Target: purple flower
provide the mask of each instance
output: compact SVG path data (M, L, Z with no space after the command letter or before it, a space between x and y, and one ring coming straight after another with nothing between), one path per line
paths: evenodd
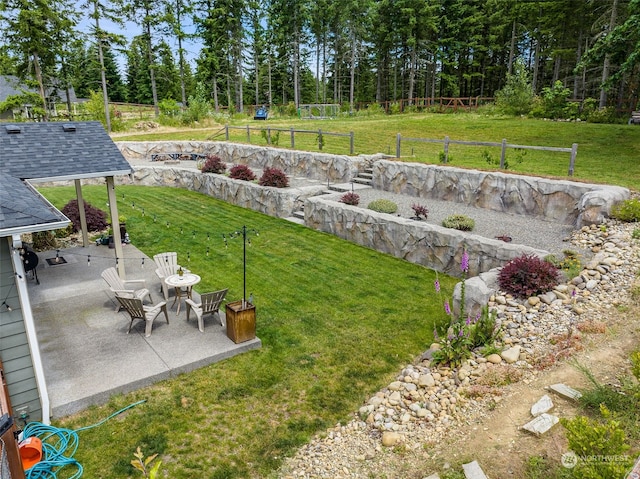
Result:
M434 283L435 289L435 291L439 293L440 291L440 284L438 279L436 279Z
M462 338L464 334L464 330L462 329L461 328L458 335L461 339Z
M465 322L465 323L468 327L471 323L471 318L472 317L468 316Z
M475 317L473 322L474 324L477 323L477 322L480 318L482 313L478 312Z
M433 331L434 336L434 340L435 338L436 340L439 339L439 336L435 327Z
M451 315L451 310L448 302L447 300L444 304L445 311L447 315Z
M466 250L464 250L462 256L461 261L461 265L460 267L462 272L468 272L469 266L469 258L468 254Z

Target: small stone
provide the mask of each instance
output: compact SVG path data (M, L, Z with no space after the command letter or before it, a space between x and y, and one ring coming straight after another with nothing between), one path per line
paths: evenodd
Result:
M548 412L554 407L554 405L551 399L548 395L544 395L542 398L531 407L531 416L535 417Z
M401 441L401 434L400 434L396 432L389 431L385 431L382 435L382 445L386 447L391 447L397 444Z
M424 374L419 376L418 382L418 386L421 387L425 388L432 387L435 385L435 380L432 374L428 373L429 374Z
M539 304L541 299L536 296L533 296L527 299L528 303L531 306L535 306Z
M477 461L472 462L467 464L462 465L465 477L468 479L488 479L484 472Z
M495 364L498 364L502 362L502 358L499 354L495 354L495 353L490 355L486 358L488 362Z
M516 345L502 352L500 355L506 362L510 364L514 363L518 361L521 349L521 345Z

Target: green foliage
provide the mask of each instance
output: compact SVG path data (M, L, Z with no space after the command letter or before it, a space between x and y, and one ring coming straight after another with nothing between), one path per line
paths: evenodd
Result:
M196 90L193 96L190 96L188 100L188 108L182 113L182 121L186 124L193 124L201 121L210 116L210 105L207 96L206 88L203 83L199 82L196 86Z
M400 110L400 104L397 102L392 102L389 107L389 111L388 113L392 115L396 115L401 113Z
M556 81L552 86L543 88L541 94L536 100L535 106L531 113L534 117L544 118L559 119L568 118L567 105L567 99L570 93L569 89L564 87L563 83L560 81Z
M470 332L470 342L472 348L481 347L487 347L493 345L500 332L500 328L497 327L496 318L497 320L496 314L489 311L488 306L483 306L480 314L473 320L472 320L469 328Z
M625 222L640 222L640 199L632 198L615 204L611 209L610 216L615 219Z
M569 278L574 278L579 275L582 270L582 262L580 256L577 252L570 250L564 250L563 253L564 257L562 259L558 259L555 255L549 255L543 259L549 262L559 269L565 272L566 276Z
M482 156L486 163L494 167L500 167L500 158L495 158L486 150L482 151ZM515 164L521 164L524 160L524 156L526 156L526 150L517 148L514 154L514 160ZM505 156L504 167L505 170L509 169L510 165L508 155Z
M11 95L7 96L5 100L0 103L0 112L3 112L13 110L19 110L26 105L31 105L39 107L42 111L43 107L42 98L36 93L25 91L19 95Z
M632 238L635 239L640 239L640 228L634 228L633 232L632 233Z
M265 141L267 144L276 145L276 147L279 143L280 134L280 130L277 130L273 131L265 129L261 129L261 136Z
M160 122L164 124L174 124L180 115L181 111L180 106L178 102L172 99L166 99L159 101L158 105L160 112Z
M579 416L572 419L561 418L560 422L566 430L569 448L580 458L572 471L573 476L584 479L618 478L623 479L631 466L632 462L629 456L623 455L630 447L626 441L626 436L618 421L612 420L607 420L610 414L606 407L602 405L601 410L602 416L606 419L602 423L583 416Z
M530 78L527 72L523 59L518 59L514 65L514 74L507 74L506 84L503 88L495 93L495 102L497 111L507 115L527 115L531 109L533 104L534 94Z
M640 351L636 351L631 354L630 360L631 358L632 368L632 373L637 380L640 381Z
M551 263L540 258L532 254L524 254L511 260L501 268L498 277L498 284L502 290L519 298L527 298L551 290L554 286L558 284L559 276L557 267Z
M620 123L615 107L605 107L600 109L596 109L587 115L586 120L590 123L604 124L605 123L612 124L616 123Z
M378 212L392 214L396 212L398 207L396 203L390 200L386 199L377 199L370 202L367 206L368 209Z
M83 106L85 110L93 120L100 121L107 130L106 116L104 105L104 99L102 94L94 91L89 91L90 98ZM125 130L125 122L117 115L114 105L109 107L111 131L116 132Z
M456 229L462 231L472 231L475 226L475 221L471 218L465 215L459 214L455 214L447 217L441 222L443 227Z
M154 454L145 458L143 453L139 446L134 454L135 459L131 460L131 464L136 470L140 471L143 477L151 479L156 479L158 476L159 469L163 461L158 461L151 466L151 464L156 458L158 454Z
M54 234L50 231L43 231L39 232L33 232L32 237L33 249L36 251L42 251L56 249L57 245Z

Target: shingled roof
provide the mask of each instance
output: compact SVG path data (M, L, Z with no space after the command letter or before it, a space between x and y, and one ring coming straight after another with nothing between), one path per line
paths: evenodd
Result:
M7 174L0 173L0 229L4 237L16 233L23 233L26 226L29 232L49 230L66 226L70 221L38 193L31 185Z
M0 149L3 159L3 172L18 178L38 181L64 180L123 175L131 173L132 169L106 131L100 122L37 122L4 124L0 126Z
M69 221L32 187L27 182L69 180L124 175L132 173L132 168L107 133L100 122L42 122L38 123L22 123L0 124L0 153L2 160L2 173L0 177L0 237L18 233L55 229L66 226Z

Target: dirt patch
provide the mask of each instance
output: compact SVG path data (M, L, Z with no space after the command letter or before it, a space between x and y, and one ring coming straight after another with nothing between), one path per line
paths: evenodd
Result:
M584 334L583 339L584 349L569 360L558 363L553 367L537 373L535 379L509 386L505 395L494 407L490 404L488 413L485 417L450 435L446 442L435 445L429 452L430 459L425 462L425 472L446 469L448 465L459 470L460 464L474 460L478 461L487 475L493 478L524 477L526 461L531 456L540 455L559 463L563 453L569 451L562 426L558 425L545 435L539 438L519 428L531 419L530 407L545 394L549 394L555 405L552 414L562 417L573 417L580 413L577 404L548 392L545 388L556 383L564 383L576 389L587 388L591 386L585 375L576 368L575 361L588 368L602 384L617 384L620 376L629 375L629 354L640 347L640 306L631 304L626 311L610 310L607 315L607 331L603 334Z

